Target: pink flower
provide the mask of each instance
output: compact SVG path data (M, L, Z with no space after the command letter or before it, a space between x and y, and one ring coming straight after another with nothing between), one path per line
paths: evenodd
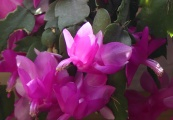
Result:
M129 62L126 66L126 75L128 80L128 84L129 86L137 69L140 64L143 64L151 68L158 76L162 76L163 70L163 69L157 61L150 59L148 59L148 56L158 48L166 42L166 40L164 39L157 39L151 38L150 42L149 39L149 31L148 27L145 27L142 33L137 33L133 34L136 39L137 43L136 44L132 46L132 54L130 60L129 58Z
M103 45L102 40L103 42L103 36L101 31L99 32L95 35L93 33L92 27L89 22L87 22L80 28L74 38L71 35L68 30L64 29L63 32L67 48L67 51L70 58L68 58L60 62L61 63L57 66L57 70L60 70L67 66L72 62L73 64L77 66L78 70L85 72L96 73L105 73L109 74L114 73L119 70L127 63L132 51L131 52L131 47L128 46L121 43L116 42L112 42L108 44Z
M165 111L173 108L172 102L173 98L173 92L172 94L173 89L173 85L169 80L167 75L165 74L164 73L160 80L161 86L161 87L162 88L158 89L154 81L150 75L146 72L145 71L141 77L141 85L143 88L145 90L150 93L149 95L145 97L140 94L139 92L130 90L127 90L126 95L126 96L128 100L129 119L130 120L156 120L160 115L162 113ZM143 116L142 118L140 117Z
M11 74L11 75L8 81L7 86L7 92L11 92L11 91L14 86L16 82L16 80L18 77L17 67L16 63L16 59L17 53L13 52L15 51L9 50L4 50L2 53L3 58L2 59L1 61L0 59L0 72L10 72Z
M52 86L54 81L56 81L55 70L56 67L58 63L57 59L55 58L53 54L46 52L40 52L33 63L32 61L27 58L23 56L18 56L16 57L17 61L18 72L19 74L19 79L20 79L26 94L26 95L29 99L31 103L30 106L30 114L31 116L35 116L37 114L39 105L43 104L49 104L49 100L52 94ZM21 93L23 92L18 92Z
M111 96L115 89L116 88L106 85L107 78L106 75L98 74L87 74L85 78L82 77L84 76L80 73L76 76L78 76L74 82L68 82L62 85L57 85L54 87L58 102L61 109L64 113L59 119L67 120L68 119L71 117L73 117L76 119L81 119L86 116L90 114L103 108L108 102Z

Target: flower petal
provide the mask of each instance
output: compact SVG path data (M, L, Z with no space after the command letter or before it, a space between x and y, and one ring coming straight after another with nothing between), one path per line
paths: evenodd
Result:
M85 37L89 35L93 35L93 32L91 24L88 22L84 24L78 31L75 37L76 40L78 37L83 38L81 37Z
M29 100L26 98L23 97L19 99L20 100L15 103L15 107L14 114L17 119L18 120L32 120L31 116L29 114ZM19 112L20 111L22 112Z
M131 55L132 51L131 47L121 43L117 42L112 42L110 43L109 43L105 45L104 45L100 48L101 50L101 56L102 60L105 65L114 65L121 66L121 65L123 66L129 59Z
M19 56L16 57L17 63L17 67L22 69L28 73L31 79L37 78L38 76L36 67L34 63L29 59L26 57L17 55Z
M126 73L127 81L127 85L131 85L130 84L137 70L139 65L137 65L131 62L129 62L126 66Z
M64 38L66 43L68 55L71 56L73 52L71 48L74 42L74 40L70 33L67 29L65 29L63 30Z
M56 69L56 67L58 64L57 60L55 58L51 53L47 52L40 52L36 58L34 62L37 69L37 71L39 74L39 76L43 76L48 74L47 73L51 71Z

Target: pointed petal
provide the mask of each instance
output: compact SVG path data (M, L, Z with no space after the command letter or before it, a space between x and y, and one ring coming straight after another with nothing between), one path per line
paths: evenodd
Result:
M16 79L18 78L18 72L16 71L17 72L13 72L10 77L10 78L7 83L7 87L6 90L7 92L11 92L11 91L16 83Z
M57 65L58 65L57 61L53 55L51 53L47 52L40 52L36 58L34 62L36 67L40 77L41 76L47 75L47 73L53 70L55 70Z
M103 42L103 36L102 31L99 31L96 35L96 39L99 46L99 47L102 46Z
M165 44L166 43L166 39L153 39L149 42L148 51L148 55L149 55L159 48L161 46Z
M68 55L71 56L73 53L72 49L71 49L74 42L74 40L70 33L67 29L65 29L63 30L64 38L66 43Z
M129 62L126 66L126 71L127 83L128 87L129 86L137 70L139 65L134 64L131 62Z
M26 71L29 75L31 79L37 78L38 76L36 67L34 63L29 59L26 57L17 55L19 56L16 57L17 63L17 67L22 69Z
M26 85L31 79L28 73L23 69L19 68L18 71L19 76L24 89L25 89L26 93L29 94L29 91L27 85Z
M149 35L149 28L147 27L145 27L142 33L142 37L140 41L136 43L136 46L135 47L141 52L145 54L147 54L148 49L148 45L149 39L148 41L149 37L148 39Z
M109 43L105 45L104 45L100 48L101 50L101 56L102 60L105 65L113 65L117 66L115 65L120 66L126 64L129 59L131 55L132 51L131 47L128 46L124 44L117 42L112 42L110 43Z
M95 55L98 49L98 44L96 42L92 44L91 41L92 38L94 42L95 38L94 36L90 37L92 36L87 36L85 37L81 38L83 39L76 40L74 46L73 46L75 51L74 52L75 56L77 56L80 61L82 61L83 64L89 63L88 64L92 62L90 61L93 61ZM85 47L83 46L84 44L85 46Z
M91 24L88 22L84 24L78 31L75 37L75 39L78 37L83 38L81 37L85 37L89 35L93 35L93 32Z

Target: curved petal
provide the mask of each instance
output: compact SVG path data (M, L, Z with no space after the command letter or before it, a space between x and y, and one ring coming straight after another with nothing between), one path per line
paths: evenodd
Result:
M38 79L34 79L30 81L26 84L26 86L28 90L28 94L30 98L35 99L41 99L39 100L46 98L46 91L45 87L42 82Z
M74 40L70 32L66 29L64 29L63 32L66 45L67 49L68 55L71 56L74 54L74 50L72 48L71 50L73 43L74 45Z
M27 85L26 85L31 79L28 73L23 69L19 68L18 71L19 77L23 86L23 87L25 90L28 95L29 93L29 91Z
M56 69L56 67L58 64L57 60L55 58L51 53L47 52L40 52L36 58L34 62L36 67L39 74L39 76L43 76L47 74L49 72Z
M68 59L62 60L58 65L56 68L57 71L61 71L62 70L69 65L72 61L69 57Z
M34 63L29 59L26 57L17 55L19 56L16 57L17 63L17 67L22 69L28 73L31 79L37 78L38 76L36 67Z
M96 40L100 48L102 46L103 42L103 35L102 31L99 31L96 35Z
M153 39L149 42L148 51L148 55L149 55L159 48L161 46L165 44L166 43L166 39Z
M112 42L110 43L109 43L105 45L104 45L100 48L101 50L101 54L102 60L105 65L114 65L121 66L121 65L123 66L129 59L131 55L132 51L131 47L121 43L117 42Z
M76 40L78 37L83 38L81 37L85 37L89 35L93 35L93 32L91 24L88 22L84 24L78 31L75 37Z
M135 49L137 49L137 51L140 51L142 55L143 54L147 54L148 49L148 45L149 39L148 41L149 37L149 28L147 27L145 27L142 33L142 36L140 37L142 37L140 41L135 44Z
M102 73L107 74L112 74L118 71L123 68L123 65L118 66L120 65L116 64L118 65L104 65L94 64L94 68ZM126 64L125 62L124 65Z

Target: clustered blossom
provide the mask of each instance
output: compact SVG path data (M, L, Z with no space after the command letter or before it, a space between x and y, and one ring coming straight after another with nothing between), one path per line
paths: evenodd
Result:
M162 88L158 89L153 79L148 72L144 72L142 76L140 81L143 88L145 90L148 92L149 92L149 96L144 96L138 92L133 90L128 90L126 91L126 95L128 100L129 114L129 120L151 120L156 120L163 112L173 108L172 104L173 98L173 92L172 94L173 87L173 83L172 78L170 81L168 77L165 72L161 78L160 79L161 87ZM141 117L142 116L144 117Z
M136 45L135 43L132 47L132 54L129 60L129 62L126 67L126 74L128 82L128 84L129 86L131 82L135 73L136 73L137 69L140 64L143 64L149 67L160 77L161 77L163 73L163 69L157 61L153 60L148 58L151 53L153 52L167 41L164 39L160 39L152 38L152 36L150 40L149 32L149 28L147 27L145 27L143 31L138 33L132 33L132 34L136 40ZM133 31L132 29L131 32Z
M3 57L0 64L3 72L11 72L12 76L8 82L9 83L7 89L9 91L15 86L16 91L18 95L19 99L15 104L14 116L19 120L27 119L30 120L38 115L41 111L47 111L48 113L47 120L55 119L59 119L66 120L72 117L76 119L81 119L85 117L94 112L99 111L103 116L107 116L104 114L110 114L109 118L114 119L114 117L112 113L106 106L111 96L116 88L110 85L106 85L107 81L107 74L114 73L121 69L127 64L132 52L131 47L118 42L112 42L107 44L103 44L103 36L101 30L98 34L94 35L90 23L87 22L79 29L74 39L66 29L63 32L67 47L69 58L62 60L60 55L48 52L40 52L35 49L37 56L33 62L28 58L23 55L20 55L12 50L6 50L2 53ZM78 68L77 72L75 76L70 76L65 67L69 65L71 62ZM17 111L26 111L20 113ZM83 46L85 43L85 49ZM113 52L107 52L111 50Z
M127 84L130 85L134 75L136 72L139 65L143 64L151 68L158 76L161 81L161 89L158 89L151 77L145 72L141 79L141 86L147 91L151 93L150 96L146 97L141 96L137 91L127 91L126 94L129 105L129 120L154 120L164 111L170 108L173 108L172 101L173 100L172 87L173 83L168 80L163 73L163 69L158 62L149 58L150 54L166 42L166 39L158 39L154 38L149 35L149 28L145 27L143 31L137 33L130 29L129 30L135 39L135 44L129 46L119 42L110 42L106 44L103 44L103 40L104 36L101 30L96 34L94 34L91 24L87 21L77 32L73 38L70 32L66 29L62 31L66 45L68 58L62 59L64 56L46 51L41 52L35 49L36 57L34 61L32 61L26 57L26 53L15 52L16 42L27 36L26 32L20 29L13 32L9 37L7 41L7 50L2 51L0 61L0 72L10 72L11 74L7 84L7 92L11 92L14 89L19 99L14 103L14 113L7 118L11 120L14 116L18 120L31 120L42 112L48 112L46 120L68 120L69 118L82 119L90 114L98 111L107 119L115 119L115 117L110 109L106 106L112 95L116 90L115 86L108 85L108 75L113 74L124 68L126 69ZM0 6L0 19L4 20L10 12L12 12L19 6L24 7L23 0L2 0L2 4ZM37 32L42 25L44 25L44 18L45 14L43 13L35 15L35 25L31 33L31 35ZM48 1L32 0L34 9L42 8L42 2L45 2L43 11L46 11L46 5L48 5ZM77 68L75 75L70 75L67 68L71 65ZM8 4L11 7L3 7ZM103 1L108 4L108 0Z

